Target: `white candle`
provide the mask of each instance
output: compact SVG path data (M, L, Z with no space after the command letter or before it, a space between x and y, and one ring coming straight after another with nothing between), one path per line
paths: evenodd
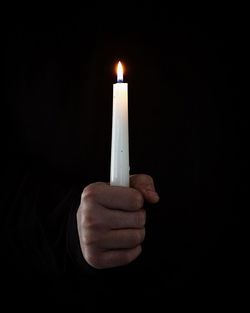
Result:
M128 123L128 84L123 82L123 70L121 62L119 62L117 68L117 83L113 85L113 100L112 133L111 156L110 184L114 186L129 186L129 146Z

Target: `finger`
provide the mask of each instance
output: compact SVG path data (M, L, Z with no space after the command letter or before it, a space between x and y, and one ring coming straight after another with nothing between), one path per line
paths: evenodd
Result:
M122 266L128 264L138 257L140 254L142 250L141 246L140 245L132 249L126 249L105 251L101 256L94 264L91 265L98 269L102 269L107 268Z
M142 194L147 201L151 203L157 203L159 200L159 196L155 189L153 178L151 176L143 174L136 174L130 176L130 185L137 190L142 193Z
M126 229L131 228L129 229L136 228L142 228L145 226L146 220L146 211L143 209L133 212L127 212L119 210L111 210L107 209L103 215L102 221L106 226L107 224L110 229Z
M84 190L82 194L82 201L88 201L91 203L97 203L105 207L112 209L116 209L128 211L133 211L141 209L143 206L144 200L142 194L134 188L123 187L117 186L111 186L105 183L94 183L87 186Z
M98 248L105 249L105 250L116 249L130 249L135 247L141 244L143 241L145 237L145 228L141 228L143 229L133 229L117 230L113 230L107 233L104 237L99 239L98 242Z
M109 267L120 266L125 265L131 262L139 256L142 250L141 246L140 245L132 249L126 250L120 250L108 251L103 254L103 261L105 264L107 269Z

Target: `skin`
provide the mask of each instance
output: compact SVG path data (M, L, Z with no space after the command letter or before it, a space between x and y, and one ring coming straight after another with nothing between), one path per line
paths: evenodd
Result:
M83 191L81 197L81 202L77 212L77 221L78 231L82 253L88 264L95 268L100 269L110 268L125 265L136 259L140 254L142 250L141 245L145 237L145 232L146 212L144 208L144 202L155 203L159 202L159 197L155 189L152 177L144 174L139 174L130 176L130 187L122 187L112 186L103 182L98 182L88 185Z

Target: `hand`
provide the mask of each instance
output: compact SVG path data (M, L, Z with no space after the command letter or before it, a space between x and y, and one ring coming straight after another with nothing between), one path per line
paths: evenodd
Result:
M81 203L77 212L77 221L78 231L82 253L85 259L92 267L100 269L115 267L125 265L137 258L141 252L141 245L145 237L145 231L146 213L143 208L144 200L150 203L155 203L159 201L159 196L155 191L153 179L149 175L140 174L130 176L130 183L131 187L121 187L111 186L106 183L99 182L88 185L83 191L81 198Z

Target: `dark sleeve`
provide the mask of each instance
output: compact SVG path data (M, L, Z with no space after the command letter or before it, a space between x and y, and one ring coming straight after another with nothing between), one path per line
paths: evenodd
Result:
M43 173L25 169L19 173L16 170L14 175L10 172L6 181L4 232L5 240L4 258L8 271L13 275L14 273L25 277L32 277L35 275L51 275L60 276L76 270L82 275L89 267L82 256L78 237L76 222L76 214L80 201L81 192L84 187L69 181L65 182L62 178L45 171Z

